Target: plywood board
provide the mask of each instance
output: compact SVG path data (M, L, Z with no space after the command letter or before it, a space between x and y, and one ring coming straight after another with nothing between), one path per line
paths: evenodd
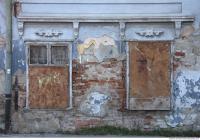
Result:
M29 69L29 108L34 109L65 109L67 108L69 103L68 101L69 97L68 93L68 76L69 70L68 72L68 67L44 66L30 66Z
M131 110L169 110L170 108L170 42L129 42L129 49L130 51L129 58L130 86L129 106Z

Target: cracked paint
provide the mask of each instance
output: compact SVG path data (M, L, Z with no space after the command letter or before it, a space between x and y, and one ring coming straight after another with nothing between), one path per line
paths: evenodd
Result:
M185 125L193 124L195 121L197 114L195 113L197 113L195 109L196 108L200 107L200 90L199 92L200 86L200 72L198 71L187 70L183 70L178 72L174 83L174 106L173 110L168 117L167 115L166 117L166 121L169 126L173 127ZM187 120L189 119L190 121Z
M97 38L89 38L84 41L84 43L78 45L77 48L79 55L79 59L80 63L89 62L100 62L107 58L113 58L117 57L119 53L118 50L117 46L114 40L110 37L104 35L103 37Z
M13 41L13 58L16 58L12 60L12 70L14 74L18 69L21 69L24 73L26 70L26 62L25 47L22 45L24 45L22 41L21 43L20 39L19 41Z
M1 60L2 60L4 61L0 61L0 69L4 69L5 67L5 52L6 52L4 48L0 48L0 56Z

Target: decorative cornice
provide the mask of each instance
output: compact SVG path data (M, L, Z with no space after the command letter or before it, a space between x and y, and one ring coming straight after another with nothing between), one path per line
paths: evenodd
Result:
M43 30L36 31L35 34L42 37L58 37L62 35L64 33L62 32L57 30L51 29L52 30L47 30L41 29Z
M157 37L161 36L164 32L165 31L161 31L152 29L147 29L149 30L140 31L136 31L135 33L141 36L146 37Z

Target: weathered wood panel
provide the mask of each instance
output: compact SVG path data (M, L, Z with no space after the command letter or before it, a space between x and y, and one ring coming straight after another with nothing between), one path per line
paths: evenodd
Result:
M30 66L29 69L29 107L33 109L37 108L38 109L65 109L67 108L69 103L68 102L69 97L68 92L68 66L64 67L48 66L34 67L36 66Z
M130 63L129 61L130 67L130 98L129 103L130 109L135 110L166 110L170 109L170 42L131 42L129 43L130 53Z

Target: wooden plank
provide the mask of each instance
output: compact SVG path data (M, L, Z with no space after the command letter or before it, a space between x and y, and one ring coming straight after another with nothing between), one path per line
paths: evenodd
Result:
M129 56L130 62L129 60L130 76L130 96L129 103L130 109L135 110L169 110L170 108L170 42L129 42L130 55Z
M69 97L68 93L68 83L69 79L68 74L68 67L44 66L39 67L31 66L29 68L29 107L32 109L65 109L67 108L69 103L68 101Z

